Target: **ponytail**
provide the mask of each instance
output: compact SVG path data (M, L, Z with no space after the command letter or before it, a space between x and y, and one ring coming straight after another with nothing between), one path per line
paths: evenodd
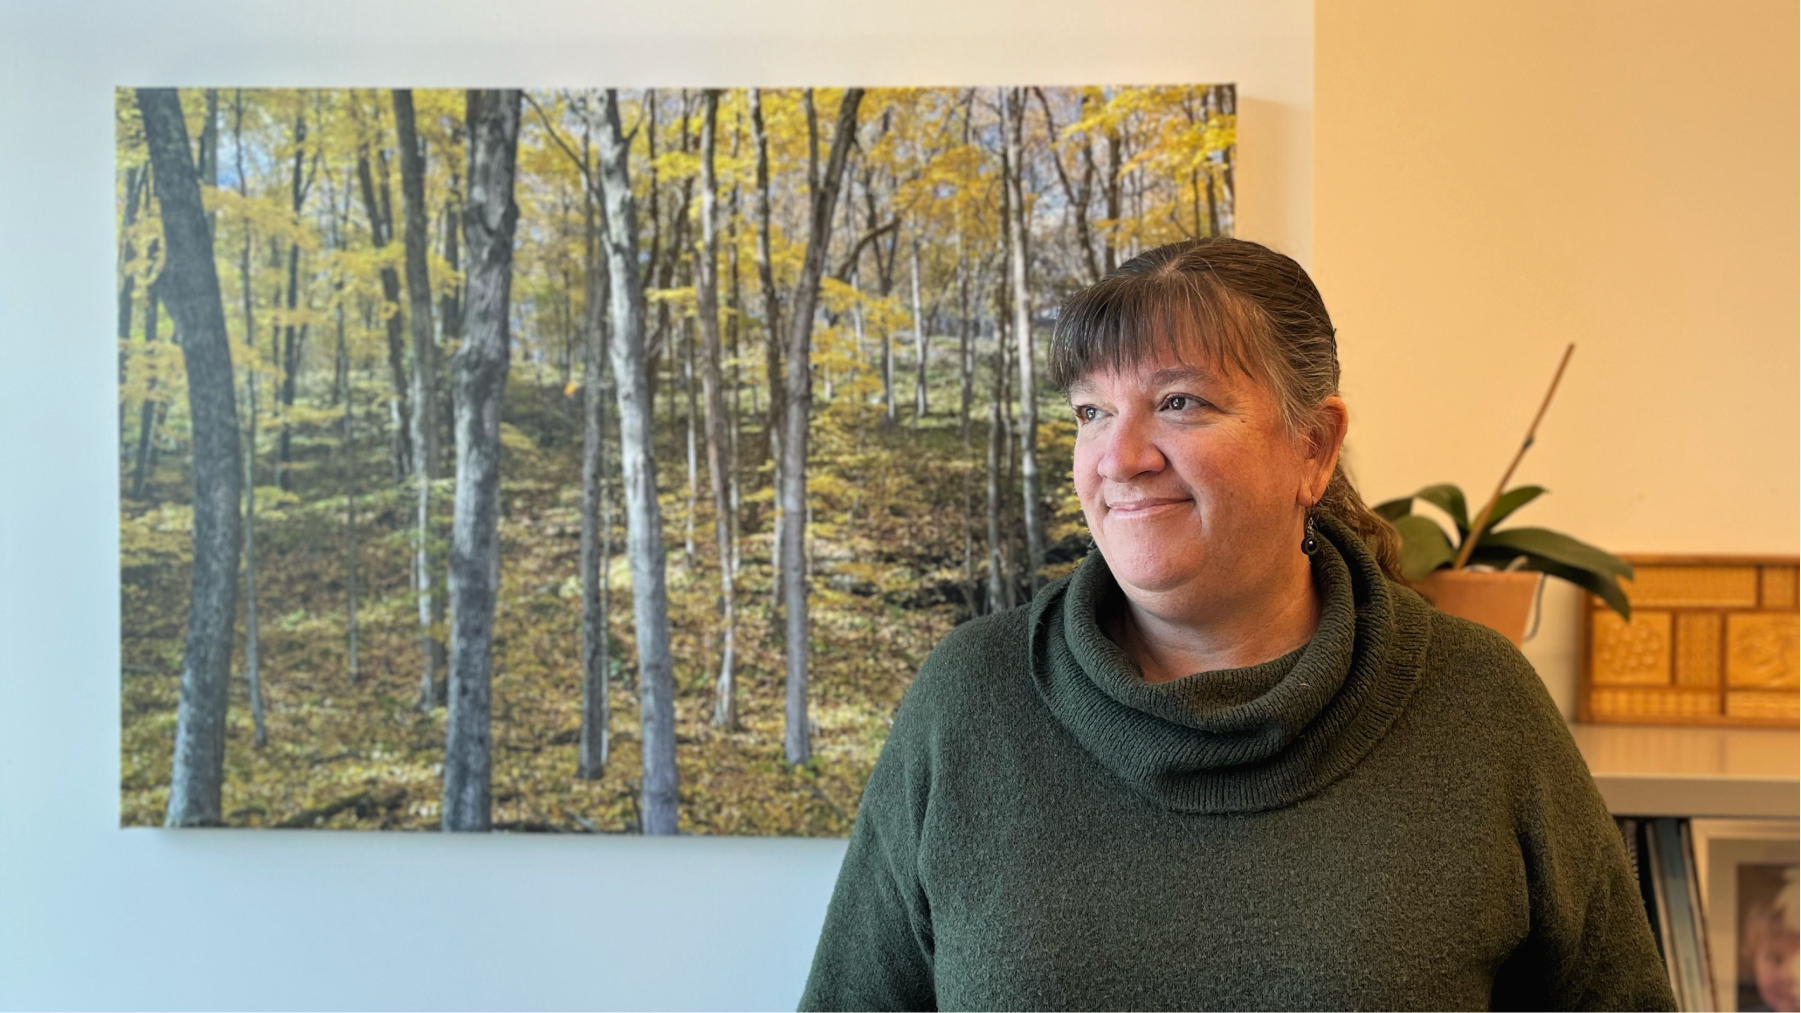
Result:
M1333 475L1323 495L1314 508L1318 513L1336 518L1362 539L1374 556L1385 576L1397 582L1404 581L1400 561L1400 541L1398 533L1392 525L1371 510L1364 502L1339 463L1335 468Z

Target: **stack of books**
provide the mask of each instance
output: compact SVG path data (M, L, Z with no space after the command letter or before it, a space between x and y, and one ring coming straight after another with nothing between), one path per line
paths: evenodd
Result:
M1679 818L1621 819L1616 820L1636 871L1647 914L1681 1012L1715 1010L1717 1001L1707 940L1707 931L1689 822Z

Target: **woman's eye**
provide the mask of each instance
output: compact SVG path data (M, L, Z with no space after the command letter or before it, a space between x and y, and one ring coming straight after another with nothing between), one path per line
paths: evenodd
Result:
M1197 402L1195 398L1187 395L1171 395L1165 399L1164 406L1166 410L1182 411L1195 406Z
M1097 408L1092 405L1081 405L1075 407L1074 411L1079 423L1084 423L1093 421L1097 418L1099 413Z

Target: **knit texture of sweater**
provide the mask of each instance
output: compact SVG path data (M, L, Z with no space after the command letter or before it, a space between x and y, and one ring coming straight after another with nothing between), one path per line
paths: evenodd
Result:
M1410 590L1385 580L1370 552L1349 529L1328 520L1312 568L1323 611L1314 637L1276 661L1151 684L1101 626L1123 597L1100 553L1091 553L1071 576L1047 585L1029 606L963 624L940 642L908 690L865 791L803 996L801 1009L1674 1009L1674 1001L1621 840L1556 708L1528 662L1498 633L1435 611Z

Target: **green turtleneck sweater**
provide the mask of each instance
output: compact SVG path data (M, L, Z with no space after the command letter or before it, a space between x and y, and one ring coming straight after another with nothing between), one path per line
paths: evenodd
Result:
M1556 709L1527 661L1498 633L1436 612L1414 593L1388 581L1349 529L1327 522L1313 567L1323 612L1312 641L1278 660L1151 685L1099 625L1120 603L1120 591L1098 552L1023 608L963 624L937 647L908 691L865 792L803 997L801 1009L1675 1008L1620 838Z

